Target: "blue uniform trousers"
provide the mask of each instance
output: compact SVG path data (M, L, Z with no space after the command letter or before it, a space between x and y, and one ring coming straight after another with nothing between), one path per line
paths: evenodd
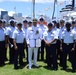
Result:
M71 55L70 56L70 60L72 65L72 69L75 70L76 68L76 64L75 55L75 51L71 51L73 47L73 43L69 44L67 44L63 43L63 69L66 69L67 63L66 64L67 58L67 54Z
M13 39L10 38L10 42L11 44L10 43L9 48L9 62L12 63L14 62L14 55L15 51L14 53L15 49L14 51L14 46L12 47L10 46L12 45L10 44L15 45L13 43Z
M56 50L56 44L51 44L50 47L46 46L47 52L47 65L50 66L51 66L51 62L53 66L53 69L58 69L57 63L57 59Z
M25 58L25 56L27 57L26 59L27 59L27 63L28 63L28 46L27 46L27 43L24 44L24 51L23 51L23 56ZM25 49L26 49L26 55L25 55ZM26 45L25 45L26 44ZM26 46L26 47L25 47ZM26 56L27 55L27 56Z
M21 67L23 64L23 55L24 47L22 46L25 46L21 43L17 43L17 45L18 49L16 51L15 49L14 61L14 68L17 68L18 66L18 57L19 59L19 63Z
M41 47L40 46L38 49L38 56L37 60L39 60L40 57L41 57L41 60L44 61L44 51L45 43L43 39L41 42ZM41 53L40 51L40 47L41 49ZM40 56L40 52L41 54L41 56Z
M4 52L5 48L5 41L0 41L0 66L4 64L5 58L4 59L4 54L5 50Z
M61 67L62 65L63 60L62 51L60 49L60 40L57 40L56 46L57 52L57 59L59 59L60 63L59 63Z

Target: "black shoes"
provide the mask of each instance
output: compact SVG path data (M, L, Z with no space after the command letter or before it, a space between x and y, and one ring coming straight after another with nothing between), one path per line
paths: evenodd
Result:
M16 70L20 69L19 68L19 66L13 68Z
M72 73L75 73L76 71L74 70L72 70Z

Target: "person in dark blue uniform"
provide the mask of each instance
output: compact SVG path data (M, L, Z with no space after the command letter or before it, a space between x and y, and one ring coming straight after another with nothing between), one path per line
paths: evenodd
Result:
M56 43L58 38L57 32L53 30L53 24L51 23L48 24L48 31L45 34L43 38L44 38L44 41L46 45L46 50L47 50L47 65L48 65L48 67L51 67L52 66L53 67L53 70L57 70L58 69L58 66L57 66ZM52 57L52 65L51 65L50 59L51 60L50 57ZM52 66L53 65L53 66Z
M61 43L61 37L62 33L65 29L65 21L63 19L59 21L61 22L58 24L60 24L60 28L58 29L60 29L59 34L59 42L60 40L59 44L59 48L61 46L60 41ZM63 50L59 49L58 54L60 62L59 65L62 66L63 60L62 51Z
M5 30L2 26L2 20L0 20L0 66L3 66L4 64L5 58L4 56L5 52L4 54L5 50Z
M17 24L17 29L14 31L12 36L15 50L14 61L14 69L18 69L19 68L18 65L18 55L19 57L19 62L20 66L21 66L25 65L23 63L23 56L24 44L22 43L25 43L25 32L20 28L22 28L22 24L20 23Z
M63 52L63 70L66 70L67 68L67 62L66 64L67 58L67 54L71 55L70 56L70 59L72 67L72 71L75 72L76 68L76 64L75 55L75 48L76 36L76 32L74 31L70 28L71 26L71 25L68 21L66 24L66 29L62 34L62 41L63 45L62 46L63 50L62 48Z
M25 35L27 35L28 23L27 19L26 21L25 19L23 22L23 29L22 27L23 31L24 29ZM26 42L26 48L24 47L23 57L25 58L26 57L27 61L28 64L28 47ZM26 50L26 55L25 54L25 48Z
M12 64L13 64L14 58L14 49L12 36L13 33L16 28L15 27L14 20L11 19L10 21L10 25L7 29L6 31L6 35L9 45L9 63Z
M41 46L38 51L38 59L39 61L40 53L41 52L41 61L44 61L44 51L45 43L43 39L41 42ZM41 28L42 32L42 39L43 37L44 31L45 33L48 29L46 25L44 23L44 19L42 18L39 19L40 22L39 27ZM40 51L40 50L41 50L42 51Z
M6 62L8 60L7 55L7 54L8 42L5 41L5 45L4 56ZM6 20L4 19L2 19L2 26L5 30L5 33L7 29L6 24Z

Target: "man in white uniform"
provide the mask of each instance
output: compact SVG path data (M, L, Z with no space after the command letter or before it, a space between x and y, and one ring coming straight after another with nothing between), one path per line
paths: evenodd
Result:
M34 57L33 55L34 58L33 65L37 67L38 67L37 62L36 64L37 60L38 49L41 45L41 40L40 42L41 37L41 33L40 35L41 31L38 25L37 24L37 19L33 19L33 26L28 28L27 36L26 41L27 39L28 49L28 57L29 67L27 68L31 69L32 65L32 56L34 51Z

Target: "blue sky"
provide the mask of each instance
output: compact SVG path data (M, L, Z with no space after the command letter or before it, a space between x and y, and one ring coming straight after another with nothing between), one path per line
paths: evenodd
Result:
M25 16L28 15L26 16L32 15L32 2L29 1L31 0L26 1L28 0L0 0L1 1L0 4L0 8L1 10L5 10L11 12L15 12L15 9L14 9L16 6L16 12L18 13L22 13L24 17ZM41 14L45 14L50 17L52 16L53 10L53 0L49 1L51 0L39 0L40 1L45 1L43 2L36 2L36 5L35 10L36 16L40 15ZM63 2L67 1L72 1L70 0L58 0L58 7L56 4L56 11L55 15L56 17L60 15L59 11L60 11L62 7L65 7L65 3ZM62 3L61 5L59 4ZM68 3L69 2L67 2L67 3ZM37 0L37 1L38 1L38 0Z

